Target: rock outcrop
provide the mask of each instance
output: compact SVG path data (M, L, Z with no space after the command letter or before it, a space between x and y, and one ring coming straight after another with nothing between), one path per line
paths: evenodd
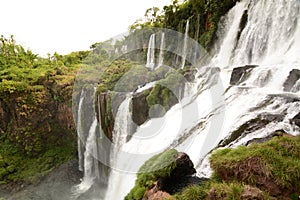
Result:
M73 79L68 82L64 82L54 79L44 77L39 80L40 88L35 90L9 94L3 94L0 98L0 133L7 133L8 139L21 148L27 154L31 156L36 155L44 150L45 146L54 145L61 145L62 140L58 138L64 138L64 141L75 141L76 137L73 116L71 100L73 89Z
M284 89L284 91L286 91L291 92L292 89L296 83L300 78L300 70L296 69L292 69L294 70L290 71L288 78L286 80L283 85ZM292 92L296 92L297 91L292 91Z
M245 65L247 66L238 67L233 69L230 80L230 84L233 85L238 85L244 81L249 77L252 70L256 67L258 66L254 65Z
M284 116L284 115L277 114L263 113L257 116L257 117L250 120L241 125L240 127L231 133L228 137L223 140L221 140L218 146L220 147L224 147L226 146L240 137L244 136L255 131L265 127L268 124L272 122L279 122L283 120ZM246 143L248 144L252 143L250 142L251 143Z
M190 185L197 185L199 184L204 180L192 175L196 173L193 162L190 160L189 156L185 153L179 152L176 161L176 166L171 173L170 176L160 178L155 182L153 187L144 194L143 200L160 200L169 197L174 194L178 192L180 192L186 187Z
M296 126L300 127L300 111L298 114L294 116L291 120L291 123L296 125Z
M146 99L147 95L146 94L150 92L152 89L152 88L147 90L146 91L134 94L132 100L132 118L133 122L139 125L143 124L149 117L149 108Z

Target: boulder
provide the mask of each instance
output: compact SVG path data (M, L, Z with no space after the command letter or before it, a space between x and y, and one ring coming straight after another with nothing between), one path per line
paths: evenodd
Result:
M293 117L290 121L291 123L296 125L296 126L300 127L300 111L298 114Z
M230 85L238 85L244 81L250 76L250 72L256 67L258 67L255 65L245 65L247 66L238 67L233 69L230 80Z
M300 70L296 69L292 69L294 70L290 71L289 75L283 85L284 89L284 91L286 91L290 92L293 87L299 79L300 77Z
M149 109L148 106L146 99L147 96L145 91L143 92L137 93L133 95L132 100L132 119L135 124L140 125L144 123L148 118ZM153 88L146 90L149 91Z
M203 179L197 177L192 175L196 173L193 162L190 160L189 156L185 153L179 152L177 157L176 160L176 166L171 173L170 176L166 177L159 178L154 184L154 185L150 190L146 191L143 200L161 200L165 198L170 197L170 195L183 191L184 188L190 185L199 185L202 181L203 183Z
M194 174L196 173L193 162L192 162L187 154L182 152L179 152L176 161L176 168L172 171L171 176L171 177L178 178Z

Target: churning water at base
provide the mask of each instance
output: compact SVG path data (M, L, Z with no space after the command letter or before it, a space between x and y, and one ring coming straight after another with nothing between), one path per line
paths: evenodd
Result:
M249 121L261 117L275 117L267 125L248 134L244 134L224 146L233 147L244 144L255 138L262 138L277 130L282 130L291 134L298 134L299 128L289 122L300 111L299 80L295 83L290 91L284 91L284 85L292 69L300 69L299 45L300 37L299 1L295 0L285 1L269 1L265 0L257 1L244 0L236 4L223 19L225 26L219 42L220 49L209 66L199 68L193 92L185 92L184 98L167 112L164 117L151 119L139 127L131 139L127 143L125 138L130 132L128 128L131 122L130 105L130 96L126 98L120 106L116 118L113 136L116 148L112 149L112 170L109 177L109 184L105 200L116 200L123 199L133 186L136 178L135 173L144 162L152 156L171 147L188 153L197 168L197 175L209 177L211 172L207 155L234 131ZM247 78L236 85L229 86L231 72L234 67L247 65L254 64L258 65L247 74ZM146 67L153 69L155 63L154 59L155 37L151 36L149 43ZM85 158L93 154L93 142L89 142L90 146L86 146ZM91 185L94 180L83 180L82 185L77 188L86 189L86 185ZM93 163L85 162L85 173L90 173L91 166L95 167ZM94 128L92 124L87 141L92 140ZM241 27L241 21L246 16L245 27ZM183 45L183 53L188 48ZM186 30L189 25L187 21ZM94 174L90 176L98 176Z

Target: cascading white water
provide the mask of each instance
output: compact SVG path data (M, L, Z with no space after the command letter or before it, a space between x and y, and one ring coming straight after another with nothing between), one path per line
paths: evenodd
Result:
M119 107L115 120L116 121L113 132L113 160L117 155L119 148L126 142L126 138L130 135L132 122L131 115L130 107L131 99L132 98L131 95L127 95L126 99L123 101Z
M299 49L299 47L295 47L295 42L299 36L295 34L297 30L299 22L299 1L295 0L285 1L268 1L264 0L262 1L252 1L249 3L248 18L248 22L241 35L234 53L233 65L250 64L278 64L292 62L291 57L287 53L295 48ZM299 61L299 56L297 60Z
M259 66L253 69L250 73L248 78L240 85L232 87L225 95L225 111L226 116L223 128L220 132L221 138L225 138L233 131L248 121L257 117L261 114L266 114L278 116L285 115L281 121L277 122L271 122L265 127L243 136L227 145L234 147L246 143L254 138L261 138L266 136L277 130L284 130L291 134L298 133L290 122L300 109L298 101L290 102L285 99L294 98L292 94L283 92L283 85L292 69L300 69L300 58L294 55L299 52L298 43L300 36L297 32L299 31L299 1L280 1L276 2L270 1L245 1L237 4L228 14L227 19L228 27L225 36L222 40L220 51L214 60L213 65L221 67L221 77L223 77L224 85L228 85L229 81L228 70L236 66L241 66L249 64L258 64ZM248 8L248 21L238 41L233 40L237 36L239 29L236 25L240 23L241 15ZM209 175L209 171L205 162L198 164L198 173L205 176ZM274 100L269 106L258 107L270 98ZM206 174L201 174L201 171L208 171ZM296 89L290 92L295 92L300 91ZM296 82L293 88L298 87ZM237 44L236 49L232 48Z
M83 142L84 138L81 121L82 121L81 116L82 118L82 109L84 97L84 91L82 91L80 97L80 99L78 107L77 125L77 136L78 154L78 162L79 170L82 171L83 171L84 168L83 167L84 162L83 153L84 152L83 145L84 145Z
M218 63L220 67L225 68L223 67L227 67L230 63L231 56L234 49L237 37L237 32L239 31L239 27L242 16L248 6L248 2L247 1L243 1L230 10L225 19L224 22L227 26L225 27L226 31L223 36L224 39L219 42L221 42L221 46L219 52L215 58L213 60L214 63Z
M152 34L150 37L149 43L148 45L147 60L146 67L152 70L154 70L155 66L155 34Z
M95 117L92 124L91 124L86 142L86 149L84 155L84 176L81 183L79 185L75 186L75 190L74 193L77 194L81 194L87 191L93 184L95 180L95 179L100 178L99 172L98 159L97 161L98 155L97 142L96 131L97 125L97 121L96 117Z
M119 107L115 120L116 121L113 132L113 143L111 157L111 169L110 176L108 184L107 192L105 198L106 199L108 200L113 199L121 199L125 195L127 191L122 191L123 188L118 186L123 182L121 181L123 178L122 173L118 172L118 167L123 164L122 162L123 160L118 161L118 154L122 146L126 141L126 139L131 132L131 128L133 123L131 117L130 107L131 99L131 95L127 95L126 99L123 101ZM117 193L116 193L115 188L119 188Z
M181 68L183 69L185 65L187 53L187 43L188 39L189 35L188 37L189 27L189 20L187 20L186 25L184 39L183 44L182 57L182 61Z
M160 50L159 57L158 66L156 67L158 67L162 66L164 61L164 56L163 58L164 54L164 50L163 52L164 47L165 33L163 32L162 31L161 36Z
M200 69L194 93L187 93L180 103L171 108L164 117L152 119L139 127L129 142L124 143L120 128L125 124L124 119L130 120L129 108L130 100L126 99L120 106L116 119L114 137L118 144L117 153L113 153L115 163L112 165L120 170L112 172L109 178L109 185L105 200L114 200L123 199L133 186L136 175L130 172L136 172L145 161L152 156L170 147L174 147L178 150L187 152L197 168L198 176L208 176L210 172L207 154L218 145L220 141L228 136L235 130L248 121L257 117L262 114L279 115L285 115L277 122L271 122L267 125L247 135L243 135L226 146L234 147L245 143L256 137L263 137L277 130L282 129L289 133L294 134L298 133L294 126L288 122L300 111L300 104L298 100L291 101L287 100L295 95L299 98L295 92L299 92L299 81L294 85L292 91L283 93L283 84L286 80L291 70L300 68L299 47L300 36L299 1L268 1L264 0L258 1L245 0L238 3L227 15L225 33L220 36L220 49L210 65L219 67L221 71L207 70L207 66ZM242 66L249 64L258 64L259 66L251 71L248 78L238 85L233 86L224 92L229 84L230 74L233 68L237 66ZM155 62L154 54L155 36L151 35L149 43L147 58L147 67L154 69ZM237 41L239 31L241 31L239 26L245 10L248 10L247 22ZM184 37L184 41L182 62L185 62L187 43ZM189 25L187 20L185 35L187 36ZM215 74L220 76L220 81L214 78ZM122 131L127 129L122 127Z

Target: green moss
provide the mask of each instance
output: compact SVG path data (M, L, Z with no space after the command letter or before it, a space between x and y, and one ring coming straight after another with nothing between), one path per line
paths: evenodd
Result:
M217 175L218 176L226 180L232 180L241 181L256 186L257 179L263 177L268 181L273 183L283 190L292 192L300 190L300 135L294 138L290 137L278 137L268 142L261 144L253 144L248 147L242 146L235 149L225 149L216 151L211 156L211 165ZM263 186L261 189L265 189Z
M108 90L112 91L116 90L114 89L119 80L134 66L137 64L128 60L118 59L120 60L116 60L107 67L103 72L100 77L100 81L98 85L97 92L99 93L103 92L107 92Z
M149 108L153 107L153 109L155 109L155 105L160 105L164 107L165 111L169 110L172 106L176 104L180 99L180 93L184 82L184 78L181 73L178 72L174 70L169 70L167 74L166 73L166 78L159 81L157 83L146 98L147 104Z
M156 155L151 158L143 164L138 173L136 182L134 187L130 192L125 198L125 200L138 200L142 199L143 195L144 195L145 191L153 186L154 182L160 178L167 177L169 177L171 173L176 166L176 160L178 153L175 149L171 149Z

